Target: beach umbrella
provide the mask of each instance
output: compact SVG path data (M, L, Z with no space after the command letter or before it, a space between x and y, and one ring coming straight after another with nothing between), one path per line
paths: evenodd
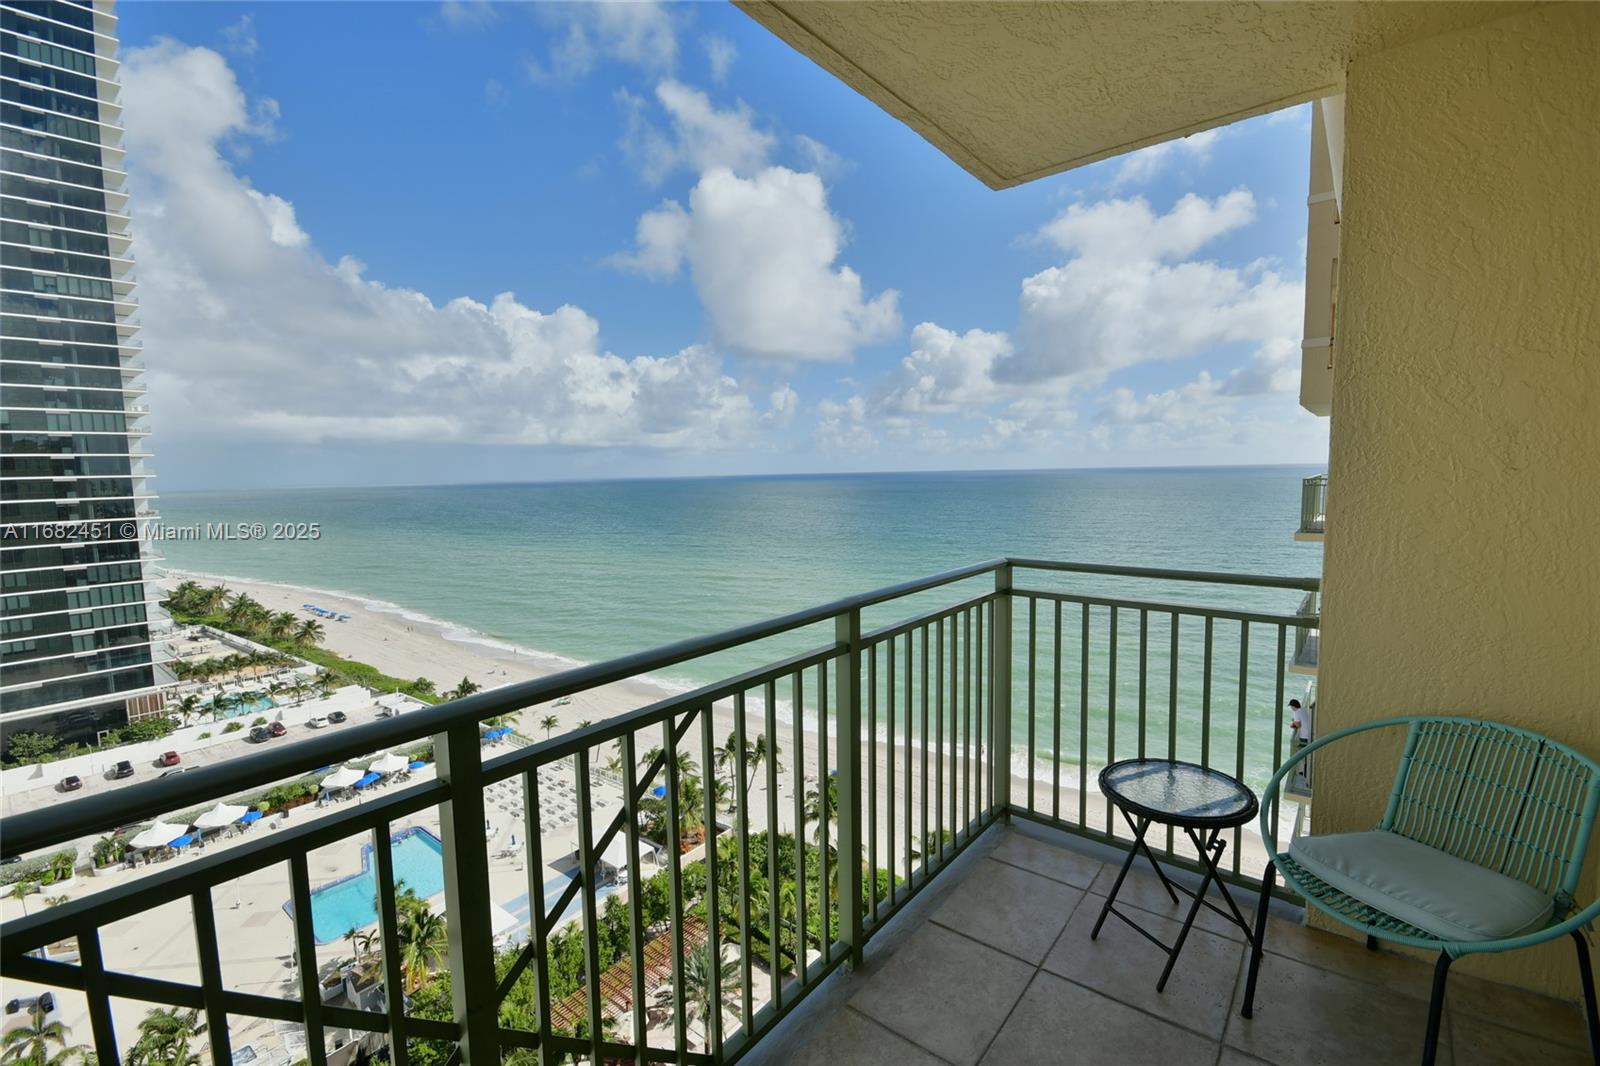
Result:
M337 770L323 779L320 784L323 789L330 790L346 788L355 785L363 776L362 771L348 766L342 766Z
M183 827L170 824L158 820L131 840L129 846L138 849L142 849L166 846L174 839L183 834Z
M176 848L180 848L193 843L195 836L191 834L186 833L174 839L169 842L170 846Z
M238 821L244 817L247 812L245 807L218 803L215 807L201 815L195 821L195 826L201 830L221 829Z
M424 768L427 766L427 762L420 760L416 760L409 763L408 769L412 770L416 770Z
M248 811L238 820L243 824L248 825L258 820L263 817L262 812L253 809Z
M355 788L364 788L380 780L382 776L380 773L368 772L353 783Z
M393 753L386 753L378 758L368 766L368 771L380 774L390 774L406 769L408 765L408 761L404 755Z

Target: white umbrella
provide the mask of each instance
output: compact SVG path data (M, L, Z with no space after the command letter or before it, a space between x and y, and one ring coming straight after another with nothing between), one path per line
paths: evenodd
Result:
M141 849L159 847L168 845L174 840L185 834L184 828L167 823L158 820L148 828L137 835L130 842L131 847Z
M214 808L198 817L194 823L197 828L203 830L210 830L223 828L236 822L243 817L247 810L245 806L237 806L219 803Z
M370 772L382 774L389 774L404 770L408 767L409 761L406 756L391 752L380 756L367 767Z
M364 776L364 771L347 766L342 766L320 782L321 788L330 790L351 787Z

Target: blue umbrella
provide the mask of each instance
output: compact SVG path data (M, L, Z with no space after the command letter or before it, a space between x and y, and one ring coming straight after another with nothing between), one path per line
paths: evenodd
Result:
M414 770L425 768L427 763L421 760L411 761L408 767L409 769Z
M664 785L658 785L653 790L653 794L657 797L665 797L667 789Z
M249 824L260 819L264 815L258 810L253 809L246 812L239 820L243 824Z
M354 783L354 787L359 788L364 788L379 780L382 775L372 772L368 772Z
M170 846L176 848L180 848L193 842L194 838L192 834L185 834L170 842Z

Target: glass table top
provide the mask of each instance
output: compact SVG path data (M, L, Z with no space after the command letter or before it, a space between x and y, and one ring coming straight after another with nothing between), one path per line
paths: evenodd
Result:
M1238 824L1248 820L1259 809L1256 797L1247 787L1227 774L1190 763L1161 760L1127 760L1109 765L1100 775L1100 788L1114 801L1162 822Z

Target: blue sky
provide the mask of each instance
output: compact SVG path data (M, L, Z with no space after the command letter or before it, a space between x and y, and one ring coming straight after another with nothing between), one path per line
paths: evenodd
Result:
M1296 404L1308 120L1301 108L999 193L988 190L917 136L727 5L140 4L121 6L125 116L155 435L163 488L500 480L674 474L1322 461L1327 429Z

